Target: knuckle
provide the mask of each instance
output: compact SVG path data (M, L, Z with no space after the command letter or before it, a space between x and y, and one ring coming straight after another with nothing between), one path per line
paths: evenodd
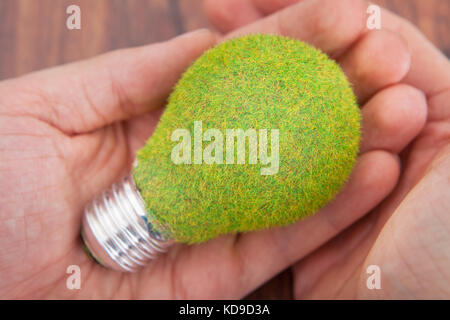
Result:
M228 26L232 24L234 19L234 15L235 15L223 1L213 0L204 0L204 9L210 21L214 24L219 25L223 25Z

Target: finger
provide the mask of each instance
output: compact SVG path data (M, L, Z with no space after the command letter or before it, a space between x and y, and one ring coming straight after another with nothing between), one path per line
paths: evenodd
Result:
M221 32L225 33L259 19L263 17L262 13L255 7L251 0L204 0L204 10L210 22Z
M279 10L304 0L250 0L253 4L259 11L265 15L268 15L273 13Z
M89 132L119 120L127 119L144 113L161 106L177 80L190 63L208 48L214 44L215 39L211 32L206 30L200 30L176 38L167 42L131 49L126 49L113 52L88 60L28 75L22 78L6 82L0 89L6 95L10 92L19 92L21 96L12 97L9 102L10 112L30 115L48 123L67 134L75 134ZM31 101L24 106L20 101Z
M366 13L369 2L361 0L331 1L302 0L299 4L293 5L262 19L237 30L226 37L232 37L252 33L274 33L294 37L312 44L329 53L333 53L336 46L344 50L351 39L355 39L368 31L365 24L368 17ZM411 66L403 82L419 88L429 97L450 88L450 64L448 60L433 44L428 41L418 29L409 22L381 7L381 29L392 31L401 35L407 41L412 57ZM317 30L318 37L314 40L314 30ZM334 43L334 34L338 40ZM274 5L275 10L281 9ZM282 8L284 1L280 1ZM347 26L345 21L349 22Z
M210 22L219 30L224 33L229 32L235 29L256 21L274 12L293 4L294 4L302 0L204 0L204 6L205 12Z
M313 251L360 218L372 209L385 197L389 194L396 184L399 174L399 163L397 157L385 151L372 151L362 155L359 160L348 183L337 198L313 216L296 224L286 227L245 234L241 236L234 246L235 256L240 259L239 267L245 266L241 272L241 286L249 291L253 289L293 263Z
M398 82L403 79L409 70L411 58L407 44L400 36L389 31L379 30L381 31L371 31L364 35L354 46L338 59L339 63L352 84L356 95L360 104L364 103L377 91L387 86Z
M428 100L429 108L429 115L428 119L430 122L435 121L439 121L446 120L450 119L450 87L448 90L442 91L438 94L436 94Z
M274 33L299 39L309 43L319 48L330 55L336 54L350 46L362 33L365 26L365 6L363 1L347 0L336 1L330 0L306 0L277 12L272 15L237 30L229 34L226 38L234 37L254 33Z
M427 103L425 95L416 88L403 84L399 84L378 92L362 109L363 125L363 136L361 148L361 152L378 149L386 150L397 154L417 136L424 126L427 118Z
M78 203L82 206L94 196L98 194L129 173L134 160L136 151L142 147L155 129L164 108L158 108L143 115L137 116L125 122L121 122L87 134L78 135L69 138L69 145L65 148L68 161L67 167L72 174L75 182L73 185L78 193L77 197Z
M306 257L294 264L292 268L293 273L294 299L349 299L354 298L354 288L359 285L360 275L356 270L367 253L367 250L357 250L363 248L369 250L373 236L373 227L376 222L377 217L373 211L368 214Z
M393 31L400 34L408 43L412 57L411 66L409 71L404 80L404 82L420 89L429 97L439 93L446 89L450 89L450 64L447 58L414 26L406 20L392 13L383 8L381 14L382 24L382 28Z
M128 144L132 157L145 144L148 139L153 133L164 110L163 108L160 108L144 115L138 116L131 119L124 124L124 130L126 131L126 135L128 139Z

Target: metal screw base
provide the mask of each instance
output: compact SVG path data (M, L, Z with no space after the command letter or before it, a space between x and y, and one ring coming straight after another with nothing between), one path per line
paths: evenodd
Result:
M90 254L102 265L115 270L132 272L145 265L151 260L155 259L159 254L164 253L173 242L151 229L151 221L148 221L147 214L143 200L131 176L127 176L122 181L115 184L95 199L85 207L82 223L82 238Z

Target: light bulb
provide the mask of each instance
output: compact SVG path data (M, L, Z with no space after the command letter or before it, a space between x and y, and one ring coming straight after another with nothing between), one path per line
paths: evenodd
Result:
M297 40L271 35L251 35L224 42L204 53L183 75L169 98L167 106L153 135L137 154L137 163L130 175L96 198L85 209L82 227L83 239L89 251L103 265L116 270L134 271L167 250L173 242L192 244L203 242L221 235L237 232L245 232L289 224L311 215L334 198L345 183L356 161L360 137L360 112L350 85L339 66L319 50Z

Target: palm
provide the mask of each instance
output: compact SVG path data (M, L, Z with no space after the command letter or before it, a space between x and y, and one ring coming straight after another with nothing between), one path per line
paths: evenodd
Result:
M295 266L295 294L297 298L362 298L375 297L390 298L399 296L412 298L425 297L448 297L449 261L444 252L450 244L450 240L447 234L450 227L450 220L447 213L449 205L445 191L448 187L448 167L450 163L448 136L449 121L445 104L436 104L437 98L429 99L434 113L444 115L427 124L422 133L406 151L402 159L405 169L404 173L397 188L384 202L358 223ZM366 280L369 276L366 271L368 266L375 264L381 268L381 290L368 290ZM439 94L440 98L450 95L450 90ZM320 275L311 271L321 269ZM406 197L400 208L399 203Z
M3 140L10 147L1 150L2 170L9 172L13 175L7 178L3 176L1 188L4 195L3 200L1 221L2 229L2 249L0 259L2 267L0 296L5 296L7 292L12 295L32 294L57 280L53 278L54 270L51 266L55 263L66 264L76 254L75 245L76 232L73 225L78 223L72 215L64 214L78 209L77 193L70 190L73 185L73 178L68 174L65 162L60 149L56 147L64 137L57 133L55 129L44 123L24 117L10 117L2 115L3 122L9 120L7 126L2 126L2 134ZM58 199L66 199L63 203ZM43 170L46 175L40 175ZM5 110L4 104L1 110Z
M204 273L209 272L219 251L229 251L234 237L225 237L205 245L190 248L182 246L174 247L169 256L163 256L148 268L136 274L124 274L108 271L91 260L84 254L79 237L80 223L79 214L91 194L89 182L78 179L84 176L107 188L112 180L117 180L129 170L135 149L141 146L154 127L161 111L157 110L135 119L114 124L89 134L69 137L45 123L24 117L13 118L1 134L14 141L10 148L2 150L1 157L6 160L16 152L21 154L2 168L15 174L1 186L7 190L2 215L4 228L2 235L7 243L2 242L3 248L0 257L2 264L0 296L46 298L58 297L103 298L158 298L191 297L196 294L196 283L201 282ZM68 275L65 271L69 265L78 265L82 272L82 290L68 290L66 283ZM210 296L216 291L215 281L209 281L207 286L203 281L200 294ZM26 187L18 183L24 175L31 184ZM6 134L9 128L24 128L11 135ZM17 208L24 212L23 216L15 214ZM190 268L189 260L195 263L196 268ZM14 102L27 105L29 100ZM208 265L198 262L207 259ZM76 162L76 170L69 168ZM186 284L182 277L188 278ZM33 105L38 108L45 106Z
M214 42L210 32L203 32L152 47L139 48L112 53L93 61L83 62L52 70L37 73L0 84L0 126L1 146L0 153L1 189L2 193L0 222L2 239L0 251L0 297L95 297L99 298L166 297L201 294L214 289L214 280L200 292L183 290L184 284L181 275L187 275L194 291L196 280L209 270L197 268L201 260L213 260L203 248L207 246L228 251L233 238L224 238L205 246L188 249L179 246L144 271L131 275L108 271L92 261L84 254L79 235L80 227L80 215L84 206L90 199L129 171L136 149L142 146L156 125L165 99L174 83L188 64ZM81 270L82 290L67 289L67 267L77 264ZM180 259L184 261L182 273L178 277L175 272ZM97 83L104 88L97 94ZM161 79L152 81L159 71ZM124 69L116 69L119 60ZM68 94L68 88L74 90L74 95ZM139 78L144 79L139 84L134 82ZM88 87L84 80L93 81ZM148 278L156 281L141 281ZM188 277L195 270L196 274Z
M10 172L13 176L3 180L2 186L5 195L4 200L6 205L2 206L2 224L5 228L2 233L4 238L3 249L0 258L2 262L1 287L2 295L26 297L32 296L60 296L64 291L67 296L66 277L60 272L70 265L79 265L83 271L83 279L87 279L97 268L90 260L86 259L80 244L79 233L79 214L89 194L89 183L80 181L79 177L91 177L101 184L106 171L112 172L116 179L128 169L131 157L130 146L142 142L135 137L131 137L126 122L109 126L89 135L77 137L69 137L50 125L35 119L26 117L12 117L1 133L8 148L1 150L1 158L6 160L1 168ZM18 105L29 105L29 99L13 101ZM34 108L46 108L38 103L33 105ZM26 177L26 184L21 184L21 177ZM71 167L77 162L76 171ZM12 128L16 128L13 133L9 133ZM112 291L103 293L113 295ZM2 116L5 121L9 116ZM6 109L2 103L2 111ZM109 184L107 179L103 184ZM92 295L98 294L93 290ZM94 276L91 281L96 281Z

